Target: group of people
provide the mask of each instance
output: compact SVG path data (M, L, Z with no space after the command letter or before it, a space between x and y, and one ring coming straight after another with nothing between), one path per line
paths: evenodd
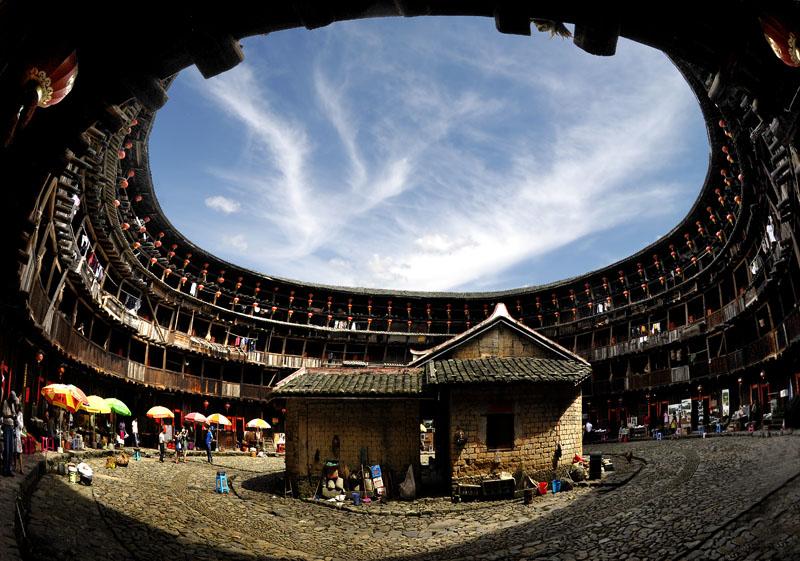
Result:
M180 461L187 462L187 457L189 440L190 438L188 428L184 427L174 432L172 438L175 451L175 464L179 463ZM167 444L170 440L167 434L167 426L164 424L158 438L159 448L159 460L164 463L166 452Z
M0 405L2 412L2 448L0 452L2 456L2 476L13 476L15 467L19 474L23 472L22 463L22 437L26 434L23 419L23 415L18 396L13 390L7 396L3 396Z
M183 428L174 432L172 439L175 451L175 464L179 463L180 461L187 462L187 458L189 442L195 440L187 427ZM164 462L166 454L167 445L170 440L168 433L167 425L164 425L158 436L159 452L159 461ZM214 439L214 430L213 426L209 426L205 438L205 445L208 463L213 463L212 451Z

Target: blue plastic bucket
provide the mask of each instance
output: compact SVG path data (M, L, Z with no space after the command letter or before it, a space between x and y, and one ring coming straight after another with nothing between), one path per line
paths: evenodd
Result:
M359 492L353 492L352 495L353 504L358 507L361 503L361 496Z
M561 487L561 481L559 480L553 480L551 483L552 493L554 494L560 491Z

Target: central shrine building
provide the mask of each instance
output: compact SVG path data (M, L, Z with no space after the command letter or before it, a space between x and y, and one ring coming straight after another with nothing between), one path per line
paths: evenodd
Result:
M303 368L276 385L275 395L286 398L286 467L288 477L316 476L328 458L357 470L366 450L370 460L401 478L410 464L417 473L420 466L420 420L432 419L436 430L435 455L438 474L447 484L505 473L530 474L552 469L554 458L582 453L581 382L592 374L587 362L512 318L503 304L498 304L492 314L480 324L417 356L408 366L393 368Z

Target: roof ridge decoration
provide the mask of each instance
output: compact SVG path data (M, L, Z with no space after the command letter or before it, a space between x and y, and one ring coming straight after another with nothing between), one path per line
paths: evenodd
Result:
M407 366L412 367L423 366L439 357L446 352L459 346L479 335L486 332L497 324L502 323L517 331L518 333L557 355L565 359L576 361L587 366L591 366L587 361L555 342L513 318L503 302L496 304L492 313L484 320L471 328L428 350L411 361Z

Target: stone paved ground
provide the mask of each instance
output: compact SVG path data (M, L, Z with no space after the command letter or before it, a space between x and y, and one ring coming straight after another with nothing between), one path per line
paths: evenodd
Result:
M633 561L639 559L800 559L800 436L764 438L744 437L601 445L591 447L611 455L631 451L639 458L630 465L618 458L620 486L585 489L535 499L533 506L510 502L452 505L444 500L393 504L367 514L336 510L259 491L258 479L283 470L280 458L221 457L213 467L198 457L179 465L147 459L109 471L92 459L97 472L92 487L69 484L63 477L47 475L32 498L29 531L33 537L35 559L195 560L310 559L394 559L398 560L445 559L616 559ZM213 492L215 472L223 464L232 480L236 493L221 496Z

